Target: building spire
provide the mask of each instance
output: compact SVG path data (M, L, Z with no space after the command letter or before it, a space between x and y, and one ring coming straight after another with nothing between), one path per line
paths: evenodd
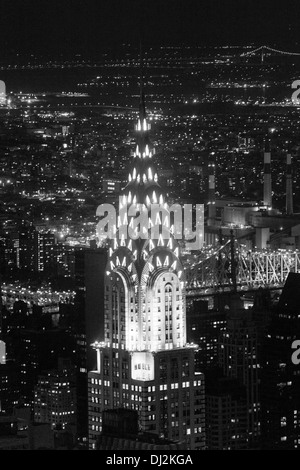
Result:
M136 204L144 205L149 211L151 204L165 204L165 197L161 188L158 182L158 174L153 161L153 157L155 150L150 140L149 133L151 126L147 121L143 81L143 72L142 47L140 42L140 92L139 111L137 123L135 127L136 135L136 145L128 176L128 183L122 193L123 206L127 205Z
M122 317L116 322L117 315L110 315L115 303L108 308L106 315L106 324L105 341L107 345L114 344L131 351L154 351L186 347L186 327L184 271L181 261L178 242L174 235L175 227L166 200L165 195L158 181L158 174L153 161L154 149L149 137L150 125L146 118L141 66L140 99L140 112L136 127L136 144L128 175L128 182L119 199L119 208L110 247L106 273L108 289L114 287L124 289L128 296Z

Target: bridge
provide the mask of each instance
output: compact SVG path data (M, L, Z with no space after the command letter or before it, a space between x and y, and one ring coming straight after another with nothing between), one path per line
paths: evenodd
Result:
M262 63L264 62L265 56L270 55L278 55L296 57L300 57L300 53L285 51L284 51L267 46L263 45L250 51L242 53L239 57L248 57L255 56L260 53Z
M233 237L224 244L204 247L199 254L183 254L182 259L185 268L186 284L186 293L188 297L211 295L230 290L252 291L262 287L274 289L283 287L287 277L290 272L300 273L300 250L250 250ZM15 301L21 300L27 303L30 307L34 304L42 306L44 311L58 312L59 303L74 302L75 291L53 291L48 285L37 288L32 288L18 283L8 284L3 283L1 287L2 302L8 309L12 309Z
M254 290L262 287L277 288L281 288L284 284L287 277L290 272L300 272L300 250L247 250L246 246L238 243L237 240L229 240L226 244L215 247L206 247L200 254L194 255L186 255L183 260L185 266L186 282L186 291L188 296L193 296L211 294L233 289L242 290Z

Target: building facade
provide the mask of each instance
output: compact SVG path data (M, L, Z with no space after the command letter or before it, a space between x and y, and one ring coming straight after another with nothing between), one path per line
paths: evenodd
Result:
M138 123L136 127L137 142L132 164L128 177L128 183L120 199L118 215L111 239L105 282L104 330L105 334L104 341L94 343L97 354L97 368L89 373L89 444L91 449L96 448L97 439L102 431L102 412L107 409L126 408L138 411L140 431L155 433L167 439L185 441L189 449L200 449L205 447L205 432L204 375L195 371L194 358L196 345L186 343L186 316L184 271L180 258L178 243L174 236L174 228L153 161L153 151L149 138L150 126L147 121L142 91L141 96Z
M38 382L34 390L34 423L50 423L53 428L59 424L64 429L67 424L75 424L76 420L76 402L75 369L69 361L60 360L57 370L46 371L38 377Z
M262 410L262 449L298 450L300 445L300 398L299 394L300 380L300 373L299 364L293 362L292 356L294 351L292 343L300 338L300 320L299 313L300 291L300 273L290 273L287 279L264 340L262 352L261 406Z

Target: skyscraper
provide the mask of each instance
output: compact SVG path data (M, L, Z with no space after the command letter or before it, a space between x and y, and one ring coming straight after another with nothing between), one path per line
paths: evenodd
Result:
M53 429L59 423L63 428L68 424L76 425L76 381L75 368L69 360L64 360L60 358L58 362L58 368L53 370L45 371L38 378L38 382L34 390L34 421L37 423L50 423Z
M208 450L243 450L249 448L249 440L247 423L248 409L247 404L246 389L237 380L222 376L216 371L211 371L206 374L206 445Z
M99 248L95 249L94 248L75 250L75 274L76 288L75 305L70 307L67 323L72 325L73 334L76 340L76 355L77 377L77 432L79 437L83 439L83 442L87 443L88 429L88 391L87 386L88 376L87 371L95 367L96 361L95 352L88 346L96 340L104 340L104 278L107 259L107 254L105 249Z
M224 375L238 381L239 385L244 387L246 397L247 411L248 448L257 448L260 432L260 408L259 385L259 375L260 365L258 355L258 335L257 326L253 318L252 312L242 308L240 296L232 294L231 303L227 316L227 327L221 334L219 342L220 346L219 363L222 368Z
M262 449L277 449L284 450L299 449L300 441L300 398L299 394L300 382L300 374L299 365L292 363L292 343L300 338L300 331L299 304L300 298L300 273L290 273L287 279L267 332L263 345L262 352L261 402L262 414Z
M194 360L195 345L186 343L186 316L184 270L180 259L178 243L173 234L174 230L163 192L159 184L156 170L153 163L153 151L149 138L150 127L146 116L143 91L141 91L138 123L136 127L137 139L133 162L128 177L128 183L121 197L115 232L109 252L105 284L105 305L104 309L105 335L104 341L93 344L97 352L97 369L89 373L89 446L94 449L102 428L102 412L106 409L126 408L138 410L140 430L151 432L172 440L185 440L189 449L202 449L205 445L204 375L195 371ZM139 211L140 226L131 214L133 208ZM153 217L153 204L159 205L159 209ZM127 229L132 231L132 236L127 238Z
M0 106L6 104L6 86L4 81L0 80Z

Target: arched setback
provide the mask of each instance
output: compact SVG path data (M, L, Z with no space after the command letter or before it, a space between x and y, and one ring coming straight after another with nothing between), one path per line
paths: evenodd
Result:
M147 290L145 296L145 304L147 308L147 313L143 327L146 332L144 348L148 350L155 351L184 347L186 343L185 312L185 304L183 300L182 284L175 272L163 271L156 279L152 288Z
M133 286L126 271L121 269L116 269L110 276L106 283L105 292L105 342L107 346L124 349L131 351L158 351L184 347L186 343L185 312L185 304L182 283L176 272L163 269L156 275L151 286L138 283L138 279Z
M136 350L138 345L138 304L135 286L132 285L126 272L120 269L113 272L107 280L105 286L105 341L106 345L131 351Z

